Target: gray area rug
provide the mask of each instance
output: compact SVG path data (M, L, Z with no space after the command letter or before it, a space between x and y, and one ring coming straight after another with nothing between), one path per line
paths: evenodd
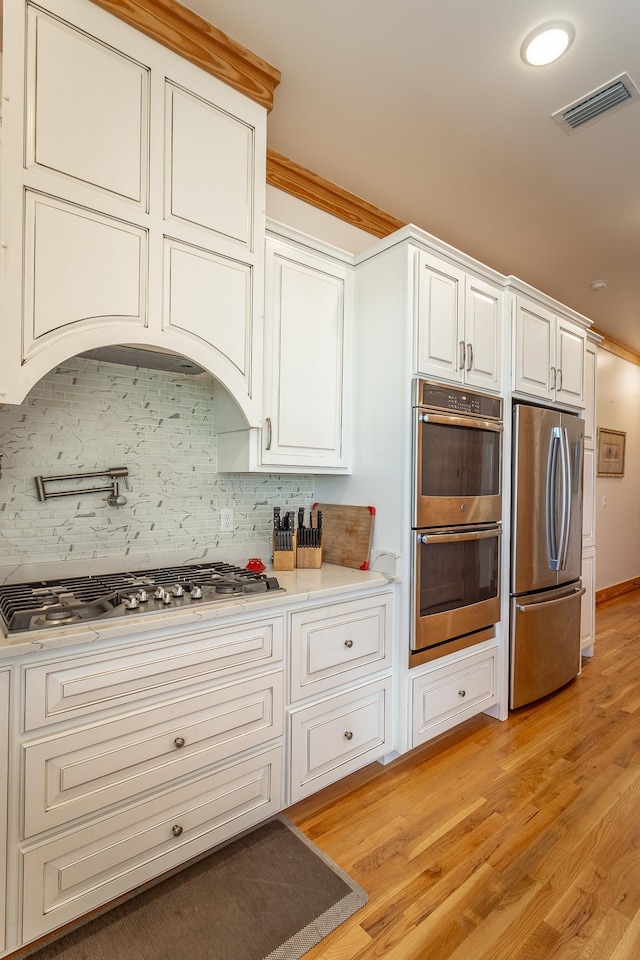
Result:
M367 902L367 894L286 819L280 815L236 839L183 870L30 954L32 960L173 960L181 956L194 960L297 960Z

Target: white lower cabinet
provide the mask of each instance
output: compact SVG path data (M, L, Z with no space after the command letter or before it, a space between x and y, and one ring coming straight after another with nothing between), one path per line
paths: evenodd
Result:
M585 591L581 600L581 651L583 656L592 656L595 637L595 573L596 551L594 546L583 551L582 562L582 585Z
M9 682L10 678L9 671L1 671L0 676L0 953L5 947L5 926L7 881L6 883L7 823L8 791L8 754Z
M283 719L283 675L281 670L269 674L237 680L212 691L208 688L133 714L117 717L107 722L23 745L24 794L25 798L24 834L27 838L81 816L90 815L107 806L186 775L282 735Z
M393 593L385 591L367 597L315 606L292 613L290 619L290 703L289 718L290 772L289 801L295 802L391 752L392 706L392 681L389 675L392 659Z
M200 624L159 635L153 631L120 643L53 651L20 659L20 686L25 699L16 711L22 731L14 746L20 781L13 789L22 799L19 836L12 836L13 869L21 879L21 913L13 893L12 915L22 916L13 949L74 920L196 856L278 812L284 806L284 613L256 621Z
M9 669L0 670L0 794L0 870L3 874L0 898L0 956L6 955L157 878L275 814L286 805L393 751L391 670L393 594L387 583L319 603L308 599L254 620L244 614L130 636L18 655ZM9 676L13 668L20 695L9 711ZM17 803L7 820L7 797Z
M493 644L475 652L471 649L446 663L436 666L432 664L413 672L412 681L413 747L423 743L494 705L498 700L498 645Z
M23 888L23 942L28 942L76 918L214 846L275 813L281 808L282 748L278 746L218 769L147 799L75 830L22 848Z
M343 693L290 711L291 738L291 802L295 802L390 752L392 748L390 743L392 682L389 676L371 682Z

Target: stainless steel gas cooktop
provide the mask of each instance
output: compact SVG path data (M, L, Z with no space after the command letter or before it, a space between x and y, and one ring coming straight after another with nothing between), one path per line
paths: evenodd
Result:
M22 632L127 616L131 617L237 598L285 592L276 578L222 562L212 563L25 583L0 585L0 615L9 636Z

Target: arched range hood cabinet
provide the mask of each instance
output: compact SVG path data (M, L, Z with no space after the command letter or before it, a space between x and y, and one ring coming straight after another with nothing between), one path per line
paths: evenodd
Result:
M266 149L266 108L86 0L46 0L46 10L18 0L4 6L4 32L0 292L4 334L0 362L0 403L21 403L36 381L70 356L118 343L161 349L186 357L211 373L233 397L249 427L262 425L263 312Z

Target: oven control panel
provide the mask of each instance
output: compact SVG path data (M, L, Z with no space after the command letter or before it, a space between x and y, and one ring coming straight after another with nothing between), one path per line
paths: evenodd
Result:
M415 405L427 407L445 412L462 413L487 419L502 420L502 399L425 380L416 380L414 394Z

